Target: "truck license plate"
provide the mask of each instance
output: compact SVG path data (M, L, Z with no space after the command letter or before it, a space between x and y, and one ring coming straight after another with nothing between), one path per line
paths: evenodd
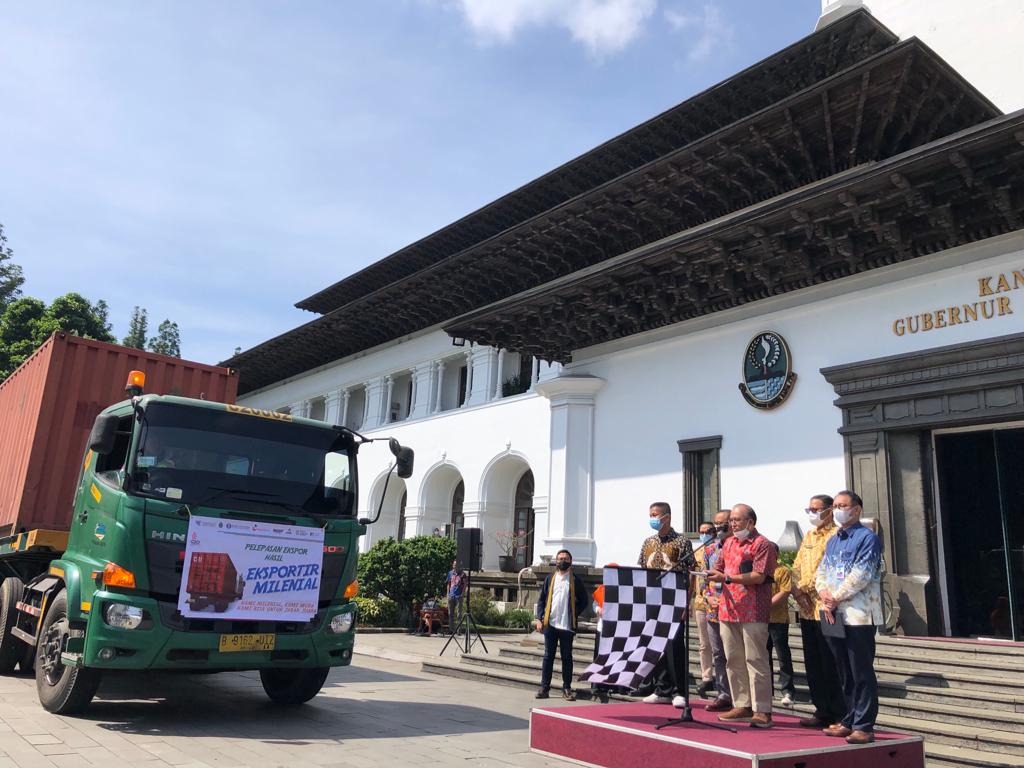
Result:
M275 645L275 636L272 632L265 634L221 634L219 640L219 652L227 652L273 651Z

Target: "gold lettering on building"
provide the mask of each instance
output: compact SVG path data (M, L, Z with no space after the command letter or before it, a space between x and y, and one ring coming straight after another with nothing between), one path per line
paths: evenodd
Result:
M896 318L892 323L892 332L897 336L911 335L1013 314L1010 296L997 295L1024 288L1024 270L1012 270L1007 272L978 278L978 296L982 300L938 308L912 315Z

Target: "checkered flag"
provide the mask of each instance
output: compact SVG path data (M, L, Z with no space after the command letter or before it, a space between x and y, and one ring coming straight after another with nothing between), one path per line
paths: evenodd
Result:
M685 572L654 570L629 567L605 567L604 572L604 605L601 623L601 637L596 658L579 678L584 681L636 689L651 672L680 628L683 610L687 604L687 590L689 575Z

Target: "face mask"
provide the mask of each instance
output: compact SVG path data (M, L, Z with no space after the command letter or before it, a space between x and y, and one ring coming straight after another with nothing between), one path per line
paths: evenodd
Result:
M833 512L835 521L841 526L848 524L853 518L852 509L847 509L835 508Z
M652 518L649 522L651 528L655 530L660 530L662 522L662 518Z
M722 540L726 538L728 533L728 528L717 529L717 539Z
M567 561L557 561L557 568L562 571L566 571L571 567L571 563Z
M710 533L700 534L699 539L702 545L707 545L713 538Z
M751 536L751 531L748 529L741 529L733 534L738 540L743 541L747 540Z
M813 526L818 527L822 526L825 522L822 517L822 512L818 511L813 512L808 512L807 515L808 520Z

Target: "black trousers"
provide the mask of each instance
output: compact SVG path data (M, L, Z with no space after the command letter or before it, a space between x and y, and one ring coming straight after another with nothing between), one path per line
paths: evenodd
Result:
M791 651L788 638L789 630L789 623L768 623L768 640L769 668L774 668L773 655L777 654L779 661L778 685L780 690L793 696L795 695L794 674Z
M545 689L550 688L552 678L556 647L560 655L562 675L562 689L568 689L572 688L573 668L572 648L574 637L574 633L570 631L557 629L549 625L544 629L545 649L542 665L541 687Z
M845 717L847 710L833 655L821 631L820 622L801 618L800 622L806 674L812 702L814 706L815 715L831 724L838 723Z
M840 722L847 727L869 733L873 730L878 711L878 697L877 680L874 669L876 627L872 625L864 626L845 626L846 638L825 637L835 661L847 711Z
M667 696L682 695L686 685L686 663L685 644L686 640L684 627L681 623L675 637L667 646L665 655L658 662L652 671L651 677L655 684L655 693L659 696Z

